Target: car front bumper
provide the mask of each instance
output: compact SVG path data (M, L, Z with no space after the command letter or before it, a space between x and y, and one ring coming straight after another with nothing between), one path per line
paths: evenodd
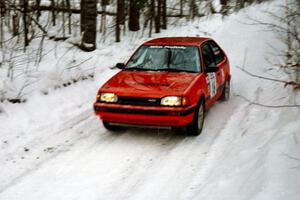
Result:
M188 124L192 122L194 114L194 106L184 107L175 107L153 106L143 106L123 105L119 104L99 103L95 103L94 108L95 114L100 117L101 120L114 123L143 125L160 126L183 126Z

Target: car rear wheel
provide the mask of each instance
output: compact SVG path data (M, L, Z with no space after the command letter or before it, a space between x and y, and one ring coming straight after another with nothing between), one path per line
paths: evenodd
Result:
M185 127L186 131L187 134L192 136L196 136L200 134L201 134L203 127L205 116L205 105L204 100L201 99L195 111L194 116L192 123L188 125Z
M220 98L222 101L228 101L230 97L230 82L228 79L225 83L224 88L222 94Z

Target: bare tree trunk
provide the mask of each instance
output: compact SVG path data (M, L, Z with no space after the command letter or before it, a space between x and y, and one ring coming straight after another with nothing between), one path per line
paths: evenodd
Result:
M140 30L139 17L140 15L138 5L138 0L132 0L130 1L129 14L129 30L132 31L136 31Z
M160 33L161 19L160 21L161 17L161 6L162 0L157 0L156 12L155 19L155 31L156 33Z
M181 19L183 16L183 12L184 0L180 0L180 15Z
M124 23L122 24L123 26L123 34L125 37L126 33L126 24L127 26L126 21L126 16L128 16L129 12L129 4L127 0L124 0Z
M149 37L151 37L152 33L153 24L153 20L155 16L155 0L151 0L150 11L150 22L149 27L150 25L149 30Z
M103 13L101 14L100 27L100 33L102 33L102 31L104 36L106 32L106 5L102 5L102 11Z
M62 12L62 28L63 36L65 39L66 34L65 33L65 12ZM61 3L62 8L66 9L65 8L65 0L62 0L62 5Z
M198 10L195 0L190 0L190 18L193 19L194 19L197 14L198 16Z
M12 27L13 25L12 29L12 33L14 37L15 36L19 35L19 17L18 12L14 12L16 13L13 13L12 20Z
M86 8L85 10L86 6L86 0L81 0L80 5L81 9L80 18L80 32L83 33L84 33L84 32L86 29Z
M56 20L55 5L55 0L49 0L51 1L52 13L52 25L55 26L56 26Z
M167 29L167 4L166 0L162 0L162 29Z
M100 25L100 33L104 32L103 33L103 36L105 36L106 32L106 13L107 15L106 10L106 6L109 5L109 0L101 0L101 3L102 11Z
M95 50L96 46L96 33L97 13L97 0L81 0L81 28L82 38L81 45L81 49L85 51L91 51Z
M123 18L124 16L124 0L117 0L117 9L116 24L116 42L120 42L120 24L123 23L121 22L125 20Z
M213 14L217 13L215 7L214 9L213 0L211 0L209 3L210 12ZM197 15L198 15L198 11L196 10ZM198 9L198 8L197 7L197 9Z
M3 26L4 22L5 8L5 6L4 1L1 1L0 4L0 46L1 50L3 48L4 36L4 24Z
M28 0L23 0L22 2L23 6L22 4L23 8L23 19L24 35L24 51L26 51L26 47L29 45L28 34L28 23L27 19L28 5Z
M228 5L228 0L220 0L221 7L221 11L220 11L222 15L227 15L228 13L228 7L227 3Z
M116 17L116 27L115 25L116 29L116 31L115 29L116 33L115 37L116 35L116 40L114 41L119 42L120 42L120 34L121 30L120 29L120 25L117 18L119 17Z
M37 50L36 61L35 59L35 63L37 66L39 62L40 63L42 59L43 55L43 48L44 40L46 36L47 35L43 34L38 48Z
M235 10L239 10L243 8L244 8L245 0L237 0L236 5L236 6Z
M70 0L66 0L67 7L68 11L68 31L70 35L72 32L72 27L71 29L72 24L72 20L71 19L72 15L71 8Z
M40 6L41 0L36 0L37 12L37 18L36 16L37 20L38 22L39 20L40 15L41 17Z
M119 0L117 1L119 2L118 6L119 4L118 11L117 10L118 14L117 14L119 18L119 24L120 24L124 25L125 23L125 0L120 0L120 3Z

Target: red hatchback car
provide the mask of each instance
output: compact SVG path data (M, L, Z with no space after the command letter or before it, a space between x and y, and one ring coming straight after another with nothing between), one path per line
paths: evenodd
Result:
M102 120L105 127L110 130L114 130L120 126L126 124L171 127L175 129L182 128L190 135L199 135L202 131L206 109L219 99L228 100L230 93L230 68L228 59L225 53L215 41L209 38L199 37L167 37L150 40L139 47L126 64L119 63L115 66L122 70L115 75L99 89L94 107L95 112Z

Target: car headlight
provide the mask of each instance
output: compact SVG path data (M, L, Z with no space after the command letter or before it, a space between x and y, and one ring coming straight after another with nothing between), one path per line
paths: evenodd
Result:
M112 93L101 93L100 96L100 101L103 102L117 102L118 100L118 98L116 94Z
M161 105L166 106L188 106L190 105L190 101L188 97L186 96L181 97L179 96L168 96L161 99Z
M168 96L161 99L161 105L168 106L180 106L182 105L181 100L183 98L176 96Z

